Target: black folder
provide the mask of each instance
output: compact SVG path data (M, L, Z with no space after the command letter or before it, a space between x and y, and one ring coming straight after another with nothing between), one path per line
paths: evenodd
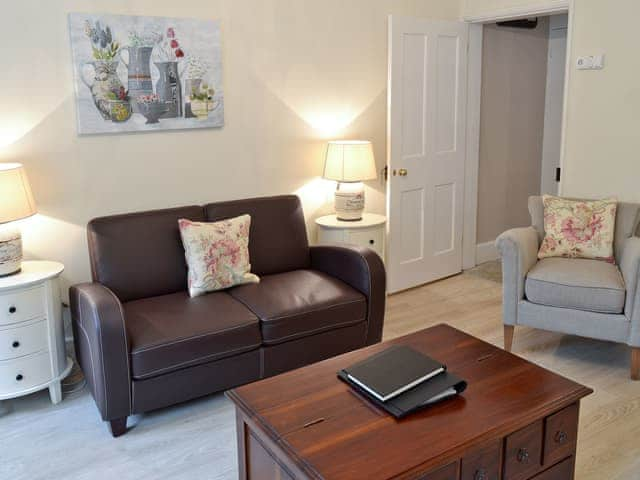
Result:
M350 383L354 383L381 401L385 402L445 371L446 366L426 355L407 346L402 345L389 347L378 353L343 370L348 376Z
M340 379L348 384L367 399L397 418L401 418L409 414L462 393L467 387L466 381L445 370L386 401L381 400L350 378L349 374L355 366L360 371L370 363L366 360L351 367L339 371L337 375ZM371 364L374 368L378 362L380 353L371 358ZM376 374L372 374L371 378L376 378ZM424 356L431 361L436 361Z

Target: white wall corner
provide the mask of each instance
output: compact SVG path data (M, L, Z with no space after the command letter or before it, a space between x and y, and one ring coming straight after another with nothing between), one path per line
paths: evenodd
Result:
M476 264L481 264L487 262L496 260L500 258L499 253L495 245L495 241L491 241L489 242L481 243L476 245Z

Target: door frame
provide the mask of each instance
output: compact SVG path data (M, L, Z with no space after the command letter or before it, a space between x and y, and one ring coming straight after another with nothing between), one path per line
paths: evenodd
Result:
M567 48L563 101L560 165L562 174L558 188L559 196L563 193L565 155L566 155L566 133L568 121L568 106L569 88L572 70L572 45L575 4L575 0L549 0L545 4L506 8L478 15L464 16L462 20L469 24L468 81L467 104L467 148L465 162L464 204L463 223L463 255L462 266L463 270L475 267L477 251L477 204L479 164L482 64L483 24L534 16L568 13Z

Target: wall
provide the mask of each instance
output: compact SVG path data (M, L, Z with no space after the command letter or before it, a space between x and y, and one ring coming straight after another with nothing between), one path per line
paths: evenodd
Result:
M639 119L640 105L640 58L634 36L640 11L640 3L636 0L619 0L612 2L597 0L574 0L572 37L570 41L570 57L572 67L569 71L563 173L561 193L568 196L587 197L617 196L620 200L640 201L640 189L637 182L640 177L640 163L637 156L640 151ZM555 0L463 0L463 17L488 14L496 10L527 5L536 7L560 4ZM606 53L605 68L600 71L577 71L573 66L578 55Z
M618 0L614 2L604 2L597 0L576 0L574 15L573 40L571 44L571 57L574 64L577 56L600 53L606 53L605 68L599 71L580 71L572 69L570 73L565 154L562 189L564 194L579 197L599 197L613 195L622 200L640 202L640 196L640 81L640 60L634 33L637 29L637 20L640 16L640 3L636 0Z
M527 208L527 199L530 195L539 194L540 187L547 63L548 19L543 17L535 30L527 30L484 25L483 49L478 200L477 243L492 242L501 233L510 228L529 225L530 220Z
M27 166L40 215L22 222L27 256L59 260L66 264L65 282L72 283L90 279L84 226L90 218L104 214L254 196L296 192L302 196L308 220L330 211L334 185L320 180L324 145L327 138L361 138L373 140L379 169L385 164L387 57L387 17L390 13L453 20L460 16L458 3L450 0L233 0L139 0L135 1L115 0L24 0L4 5L1 23L5 40L0 47L5 68L0 93L0 161L21 161ZM220 18L222 27L226 126L219 130L77 137L76 133L71 64L66 15L72 11L207 18ZM370 211L384 212L384 188L381 180L368 184L368 203Z

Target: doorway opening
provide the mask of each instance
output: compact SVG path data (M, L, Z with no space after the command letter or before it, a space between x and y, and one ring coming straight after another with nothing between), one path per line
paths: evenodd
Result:
M530 225L527 201L530 195L557 194L561 174L560 163L566 63L568 17L565 13L509 22L486 23L482 27L482 63L476 232L476 265L499 258L494 243L497 236L508 229Z

